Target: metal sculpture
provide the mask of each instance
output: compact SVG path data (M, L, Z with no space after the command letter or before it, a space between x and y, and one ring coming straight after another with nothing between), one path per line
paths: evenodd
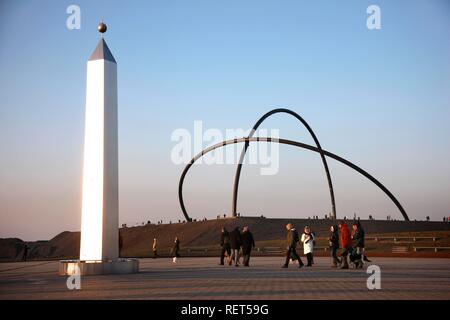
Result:
M353 163L337 155L322 149L315 135L307 123L297 114L287 109L276 109L267 113L256 123L248 137L223 141L205 149L195 156L191 160L186 166L181 175L178 188L179 201L183 214L187 221L192 221L185 208L183 197L183 185L185 177L190 168L197 160L213 150L232 144L245 143L241 156L235 179L235 185L233 197L233 205L235 209L238 188L239 178L243 160L246 150L251 142L260 142L279 143L298 147L319 153L321 155L327 175L332 203L334 205L334 194L328 167L325 156L332 158L348 166L361 174L367 178L380 188L394 203L397 207L406 221L409 221L409 217L398 200L395 197L387 188L371 175ZM311 134L317 146L316 147L295 141L284 139L278 139L266 137L252 137L259 125L268 117L273 114L280 112L288 113L294 116L302 122ZM233 209L233 216L237 213Z
M259 119L253 127L250 133L247 138L252 138L254 134L263 121L269 117L275 114L280 113L285 113L290 115L294 117L300 121L306 128L310 134L314 141L319 151L327 178L329 189L331 201L332 217L336 220L336 209L334 193L331 177L327 163L326 159L322 151L322 149L318 139L313 131L307 122L299 115L295 112L288 109L282 108L278 108L268 112ZM239 162L236 169L233 192L232 214L235 218L237 215L237 202L239 183L242 166L249 144L250 143L246 142L240 156Z

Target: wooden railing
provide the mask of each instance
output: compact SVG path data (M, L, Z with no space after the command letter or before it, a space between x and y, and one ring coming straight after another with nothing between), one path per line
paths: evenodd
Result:
M432 250L437 253L440 250L450 250L450 247L413 247L414 252L416 252L422 250Z
M419 236L415 237L411 236L412 237L398 236L374 236L372 237L366 237L366 240L370 240L378 242L381 241L389 240L393 240L394 242L398 242L408 240L415 242L419 240L431 240L435 242L440 238L436 237L427 237Z

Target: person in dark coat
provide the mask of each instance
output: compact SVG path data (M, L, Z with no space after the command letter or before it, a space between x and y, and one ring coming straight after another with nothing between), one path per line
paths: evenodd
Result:
M337 268L337 266L341 264L341 260L337 257L337 251L339 248L339 239L338 226L334 225L330 227L330 235L328 239L331 253L331 257L333 258L333 263L332 267Z
M174 242L172 250L173 256L173 263L177 263L178 258L180 257L179 253L180 247L180 242L178 238L176 237Z
M360 230L361 235L362 239L362 255L363 261L370 262L372 261L370 260L369 260L365 254L365 232L359 220L358 223L358 227Z
M242 242L241 235L238 225L234 230L229 233L230 239L231 254L231 258L229 262L229 266L230 265L234 262L235 266L239 266L238 262L239 256L239 252Z
M370 262L370 260L366 258L364 254L365 248L365 233L359 221L353 223L352 228L352 237L353 243L354 253L352 261L355 265L355 268L362 268L363 266L363 259L366 261Z
M281 266L284 268L288 268L289 262L291 258L291 257L296 260L297 260L299 265L298 267L300 268L304 266L304 265L300 257L297 253L296 250L296 246L300 239L299 236L298 232L294 227L292 223L288 223L286 226L287 232L287 238L286 257L285 264Z
M25 263L27 260L28 253L29 247L25 242L23 249L23 254L22 259Z
M242 250L244 258L243 265L247 267L249 267L249 263L252 249L255 247L255 242L253 236L248 227L248 226L243 227L243 232L241 236L242 242Z
M353 242L353 246L356 248L362 248L365 246L364 231L358 222L354 222L352 225L352 232L351 237Z
M316 235L314 231L312 229L311 232L310 232L313 238L313 245L315 248L316 244ZM314 255L311 255L311 264L314 264Z
M230 237L229 233L225 227L223 227L222 230L221 234L221 238L220 242L221 248L220 265L224 265L224 260L226 254L230 262L231 260L231 254Z
M339 224L339 229L340 242L342 250L341 257L342 255L342 264L341 269L348 269L349 267L348 260L348 256L352 248L352 243L351 234L349 228L345 222L346 221L341 221Z
M355 268L362 268L363 263L362 260L362 249L364 246L364 239L361 230L358 226L358 223L355 221L352 225L351 237L352 241L352 245L353 245L351 254L350 255L350 260L354 265Z
M241 252L242 246L242 233L240 233L241 237L241 241L237 243L237 264L240 265L241 263L241 258L242 256L241 254L242 250Z
M121 234L119 231L119 257L123 256L122 255L123 241L123 239Z

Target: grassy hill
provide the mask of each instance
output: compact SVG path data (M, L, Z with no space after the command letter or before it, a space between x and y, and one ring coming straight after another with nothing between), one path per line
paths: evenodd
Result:
M179 238L181 242L182 253L192 255L215 254L218 249L221 228L225 226L230 231L236 226L248 226L254 235L257 247L283 247L286 233L285 226L288 222L293 222L300 232L305 225L309 225L318 237L317 246L326 247L329 226L335 222L328 220L290 219L271 219L252 217L244 218L232 218L186 223L165 224L157 225L151 224L143 226L123 228L119 229L123 239L122 256L131 257L145 257L151 255L152 239L158 237L160 255L168 255L175 236ZM381 235L386 236L431 236L439 238L437 242L427 239L415 242L397 243L390 241L367 241L367 250L373 253L392 253L392 246L407 246L410 252L413 246L450 246L450 223L417 221L370 221L361 221L367 236ZM28 258L37 260L46 259L63 259L78 258L79 251L80 233L65 231L48 241L28 242L30 248ZM0 261L17 261L22 259L24 242L19 239L0 239ZM255 252L255 254L263 254L263 252ZM322 254L318 250L316 254ZM190 252L185 251L189 248Z

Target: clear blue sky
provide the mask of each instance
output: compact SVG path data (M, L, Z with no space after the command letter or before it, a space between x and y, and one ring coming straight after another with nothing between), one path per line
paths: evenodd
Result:
M49 238L64 230L80 230L82 156L85 98L86 62L99 38L95 25L103 18L109 28L105 38L118 63L119 92L120 221L130 223L161 219L167 221L181 218L177 195L177 185L183 166L171 164L171 132L178 128L193 129L194 120L203 120L205 128L248 128L264 113L274 107L292 108L311 124L324 148L353 161L384 183L398 198L412 218L423 219L427 214L437 221L450 214L450 5L446 0L416 1L210 1L162 1L1 1L0 6L0 237L16 236L28 240ZM256 165L243 170L239 208L242 214L264 214L270 217L305 217L330 212L329 196L319 156L283 145L280 172L275 176L260 176ZM230 211L234 166L196 166L186 180L186 205L194 217L213 217ZM330 159L330 167L336 190L338 215L352 215L402 218L385 194L354 172ZM312 143L306 131L290 118L276 116L265 123L264 128L279 128L282 137ZM380 5L382 29L370 31L366 28L366 8L371 4ZM81 30L68 30L66 7L75 3L81 7Z

